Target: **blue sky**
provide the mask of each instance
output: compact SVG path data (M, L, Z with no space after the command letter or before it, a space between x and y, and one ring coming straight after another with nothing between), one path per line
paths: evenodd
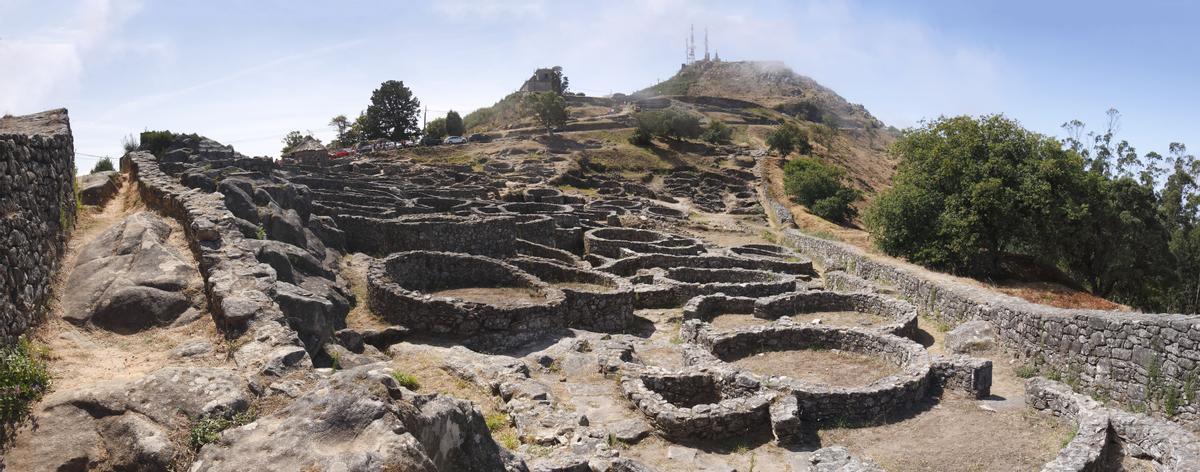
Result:
M295 128L329 138L328 118L340 113L352 116L365 107L371 90L387 79L403 80L434 114L454 109L464 113L492 103L514 89L539 66L563 65L574 89L593 95L636 90L672 75L681 62L688 23L709 29L710 43L727 60L780 60L867 108L886 123L902 128L939 115L1003 112L1044 133L1062 135L1058 125L1075 117L1098 127L1113 106L1123 112L1122 135L1142 151L1164 151L1171 141L1200 144L1200 128L1192 115L1200 106L1200 40L1194 32L1200 7L1187 2L979 1L886 2L882 1L702 2L671 0L590 2L451 0L433 3L352 1L341 2L210 0L199 2L115 0L0 0L0 112L19 114L63 106L70 108L78 153L118 155L121 136L148 128L200 132L253 155L277 155L282 135ZM80 155L79 167L90 167L91 159Z

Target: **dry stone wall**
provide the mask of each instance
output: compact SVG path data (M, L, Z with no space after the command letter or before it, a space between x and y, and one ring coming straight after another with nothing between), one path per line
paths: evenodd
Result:
M35 114L0 119L0 341L8 345L45 316L53 278L60 265L68 233L75 221L74 168L73 140L67 110L57 109Z
M828 270L836 268L867 280L879 280L895 288L898 294L929 314L951 323L980 319L993 323L1003 344L1020 355L1055 369L1066 378L1071 378L1090 391L1103 392L1116 401L1145 407L1153 411L1164 409L1163 398L1195 398L1197 393L1183 391L1200 387L1200 316L1071 309L1064 309L1035 304L981 287L970 285L914 267L876 259L851 246L806 235L793 230L785 236L788 242L822 264ZM1195 402L1181 402L1175 406L1176 419L1193 423L1200 422L1200 406Z

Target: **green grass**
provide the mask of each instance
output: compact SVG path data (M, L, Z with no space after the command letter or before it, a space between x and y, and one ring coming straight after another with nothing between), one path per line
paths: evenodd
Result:
M416 391L416 390L420 389L420 384L416 377L407 373L399 372L393 372L392 375L393 379L401 386L410 390Z
M31 405L43 396L49 387L51 380L47 367L43 359L47 356L45 349L34 345L26 339L22 339L12 346L0 348L0 446L15 433L15 427L23 423L29 413Z
M266 232L264 227L260 225L257 229L256 234L256 238L260 240L265 240L266 238Z
M495 432L503 430L507 428L511 425L511 421L508 415L502 412L496 412L485 416L485 423L490 431Z
M239 427L254 421L257 417L255 410L247 410L228 417L217 415L205 417L194 422L190 430L190 442L192 447L197 450L208 444L218 440L222 432L230 428Z
M1069 434L1062 442L1060 448L1064 448L1072 441L1073 441L1078 434L1078 426L1072 430Z
M1025 379L1031 378L1037 375L1038 371L1037 367L1031 364L1027 363L1017 367L1015 370L1015 374L1020 378Z

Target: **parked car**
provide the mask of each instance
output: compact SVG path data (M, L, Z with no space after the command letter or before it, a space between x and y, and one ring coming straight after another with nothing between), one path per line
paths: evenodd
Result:
M467 139L461 136L450 136L445 139L444 144L464 144L468 142Z
M365 153L374 151L374 146L369 143L362 143L354 148L357 153Z
M339 149L332 152L331 156L336 158L341 157L345 157L351 154L351 150L347 148Z
M490 137L484 134L476 133L471 135L466 139L471 142L488 142L492 139Z
M443 143L439 138L432 136L424 136L420 141L420 145L425 146L435 146Z

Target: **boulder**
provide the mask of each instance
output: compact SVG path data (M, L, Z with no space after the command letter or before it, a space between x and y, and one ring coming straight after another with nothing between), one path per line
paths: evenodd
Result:
M493 442L481 414L465 402L436 395L416 395L400 387L383 364L373 364L339 371L320 382L317 386L277 412L244 426L226 431L218 441L202 448L190 471L198 472L258 470L265 471L367 471L390 470L419 471L471 471L524 470L524 464Z
M86 205L90 205L101 206L108 202L108 200L115 196L119 190L121 183L121 175L115 171L105 171L79 177L77 185L79 190L80 202Z
M170 438L178 432L189 430L191 419L214 415L226 415L245 410L250 404L249 385L234 369L170 367L158 370L136 379L112 381L81 389L56 392L44 400L32 416L37 427L20 431L3 459L8 470L57 470L62 471L105 470L154 471L175 469L175 459L184 452L187 445L173 442Z
M197 291L201 283L197 269L187 261L179 250L165 243L172 230L163 218L148 212L139 212L115 224L82 248L67 283L68 290L63 297L63 318L79 325L89 324L117 332L128 333L173 323L193 306L193 301L187 294Z
M963 354L988 350L994 347L996 343L996 331L993 325L986 321L976 320L963 323L947 333L945 337L945 346L948 351L955 353Z

